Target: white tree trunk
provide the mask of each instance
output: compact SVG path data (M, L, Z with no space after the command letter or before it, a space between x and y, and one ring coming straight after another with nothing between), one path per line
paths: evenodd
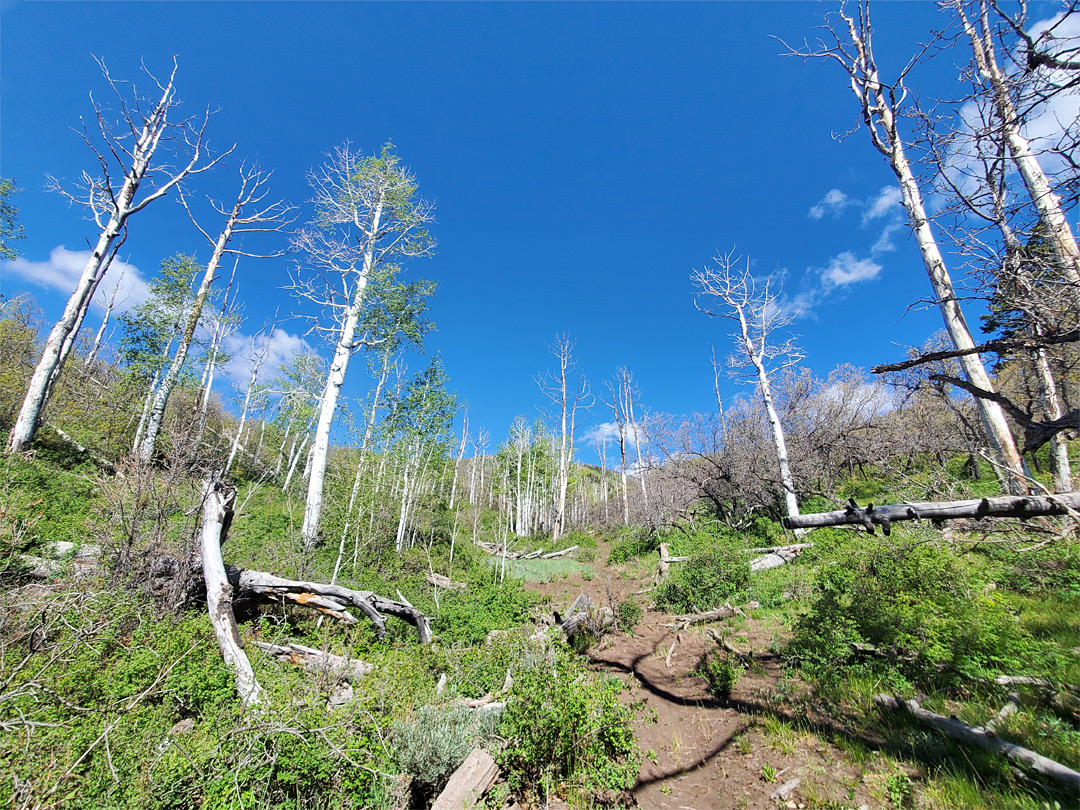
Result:
M111 248L123 232L130 216L154 200L162 196L193 168L195 161L139 204L134 204L134 197L149 168L151 159L167 126L166 114L172 103L174 77L170 77L159 101L145 120L141 133L131 148L131 165L125 169L124 181L112 206L110 215L102 230L62 315L50 332L9 439L9 451L24 452L29 448L66 356L64 346L74 339L73 330L80 324L91 301L93 293L107 269Z
M856 54L855 61L849 70L852 80L852 88L863 107L864 118L875 147L887 158L900 185L903 203L947 330L956 350L968 350L975 346L944 262L932 232L917 182L912 172L897 126L889 92L881 83L868 44L852 19L844 16ZM983 423L988 443L1008 479L1008 488L1015 493L1027 492L1027 485L1019 453L1002 409L996 402L976 397L975 403ZM958 359L969 382L987 391L993 391L993 385L978 354L964 354Z
M232 587L228 580L220 552L221 532L230 505L220 487L213 482L206 481L203 488L203 516L200 546L209 615L220 648L227 665L233 670L241 700L248 706L258 705L262 701L263 691L255 677L238 632L232 601Z

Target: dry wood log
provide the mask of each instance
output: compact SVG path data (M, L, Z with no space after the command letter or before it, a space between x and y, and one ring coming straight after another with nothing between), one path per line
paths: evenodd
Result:
M815 528L844 525L861 525L871 533L875 524L880 525L887 536L890 532L892 522L921 519L940 520L962 518L1008 517L1025 518L1054 515L1063 515L1080 509L1080 491L1050 495L1004 496L948 502L919 502L902 504L860 507L852 500L846 509L824 513L808 514L784 518L783 525L787 528Z
M710 611L677 616L673 617L675 626L685 626L709 622L731 617L736 615L736 609L730 605L727 605Z
M473 750L453 774L446 786L432 805L431 810L463 810L474 807L481 796L488 790L498 777L500 770L490 754L479 748Z
M800 543L780 546L748 548L744 550L748 553L757 553L761 554L782 553L792 551L799 551L814 547L816 543Z
M718 644L727 651L737 656L744 664L749 665L753 660L752 653L745 653L733 645L724 637L719 634L715 629L710 627L705 630L714 640Z
M224 659L235 675L238 693L245 706L256 706L262 701L263 691L258 683L246 654L238 630L232 603L233 593L221 556L222 528L227 524L236 491L227 492L220 482L208 480L203 484L202 501L203 514L200 537L200 546L209 617Z
M906 711L921 722L939 730L957 740L978 746L994 753L998 753L1068 787L1074 796L1080 793L1080 773L1028 749L1007 742L997 737L994 732L978 727L972 727L954 718L946 717L924 709L915 701L882 694L874 695L874 702L889 709Z
M799 776L784 783L770 794L770 799L777 799L781 800L786 799L788 795L800 785L802 780Z
M385 614L394 615L414 625L417 629L421 643L427 644L431 641L430 621L423 613L409 605L382 597L370 591L357 591L342 586L304 581L289 580L263 572L229 567L227 571L229 582L245 596L264 599L277 597L290 600L297 604L318 609L329 614L341 613L344 621L352 619L345 607L352 606L365 613L375 625L380 639L385 636Z
M374 670L373 665L357 660L347 658L295 643L283 645L253 641L254 646L269 653L279 660L294 664L313 672L324 673L336 680L355 681Z
M541 559L550 559L563 556L577 549L578 545L575 545L556 552L552 552L545 554L541 554Z
M582 592L576 598L565 616L556 615L556 622L568 639L572 638L580 629L584 628L598 637L605 628L613 624L614 618L610 610L606 608L597 608L589 596Z
M430 572L425 575L425 580L432 586L448 590L464 590L468 586L464 583L453 581L448 577Z

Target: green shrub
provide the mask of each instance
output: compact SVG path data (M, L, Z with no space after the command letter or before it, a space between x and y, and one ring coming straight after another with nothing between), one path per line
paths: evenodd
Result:
M732 690L744 671L743 667L739 664L732 662L728 656L713 652L706 657L698 672L707 680L710 694L720 700L727 700L730 696Z
M886 547L862 537L837 549L819 572L816 594L808 612L797 619L788 654L806 670L820 677L855 659L854 644L869 644L898 663L904 674L919 681L937 677L944 667L977 676L1032 670L1033 658L1045 660L1047 652L1020 625L1000 594L990 589L977 571L953 555L949 549L927 542L905 547Z
M412 717L393 724L390 734L395 760L402 771L411 775L423 786L438 789L474 748L486 742L493 732L498 721L497 715L490 711L477 711L462 705L427 705L419 707Z
M624 563L634 558L640 557L655 551L659 548L659 538L653 533L645 529L636 527L627 527L614 542L608 556L608 564L611 565Z
M669 575L654 591L657 608L673 612L687 612L714 608L748 586L750 581L749 555L744 553L741 543L730 537L699 533L687 538L690 552L688 561L672 565Z
M554 780L566 781L592 791L608 789L620 790L629 786L636 776L640 758L632 730L633 707L626 706L618 697L624 685L615 678L599 678L588 671L582 662L560 646L555 660L517 673L511 697L499 728L499 734L509 742L499 755L500 763L509 773L511 788L541 791Z
M620 601L615 612L619 628L631 632L641 619L643 615L643 610L637 602L631 599Z

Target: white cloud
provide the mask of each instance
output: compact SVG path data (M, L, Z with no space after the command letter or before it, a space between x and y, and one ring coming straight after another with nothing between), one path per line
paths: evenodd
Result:
M821 200L809 209L808 215L811 219L820 220L830 213L834 218L839 216L845 208L857 201L851 200L842 190L833 188Z
M239 388L245 390L250 379L254 364L262 353L268 349L268 354L259 371L260 379L263 382L277 375L281 365L289 363L297 354L310 350L309 346L301 336L290 333L280 328L275 328L270 335L260 334L254 337L239 332L231 335L226 339L224 349L230 355L230 359L224 367L224 374Z
M896 215L901 201L901 190L895 186L886 186L881 189L877 196L867 201L862 214L862 222L864 226L872 221L886 217L892 217Z
M71 251L62 245L52 249L48 261L32 261L22 257L0 262L0 274L14 276L31 285L69 296L74 290L91 255L91 251ZM146 300L148 296L147 284L136 266L118 259L114 259L94 297L95 303L104 308L114 289L119 285L116 300L116 310L121 312L129 310Z
M617 449L619 434L619 429L616 422L612 421L598 424L582 432L578 440L580 445L593 445L598 442L602 445L606 442ZM627 433L627 447L633 446L636 440L632 426Z
M840 286L876 278L882 270L882 266L871 259L858 259L850 252L845 251L832 258L828 266L822 272L822 278L826 285Z
M883 228L877 240L871 248L871 256L877 256L883 253L895 251L897 248L893 237L904 230L904 225L898 222L894 222L887 225Z

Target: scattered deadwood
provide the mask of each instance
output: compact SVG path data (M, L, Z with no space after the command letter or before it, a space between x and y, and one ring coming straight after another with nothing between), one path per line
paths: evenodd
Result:
M430 572L425 575L425 581L432 586L448 590L465 590L468 586L464 583L453 581L448 577Z
M231 516L231 508L235 498L235 491L227 491L220 482L207 480L202 487L203 513L200 537L200 545L208 611L218 644L226 663L234 672L239 696L246 706L256 706L262 701L263 691L256 679L240 638L233 608L233 592L223 564L220 550L223 530Z
M472 751L451 777L445 788L432 805L431 810L463 810L476 806L479 799L494 784L499 774L499 768L489 753L479 748Z
M746 553L775 554L801 551L815 546L815 543L800 543L780 546L766 547L757 547L745 549Z
M826 513L806 514L782 519L785 528L816 528L845 525L860 525L873 535L873 525L880 525L886 535L890 534L892 522L921 519L940 520L963 518L1007 517L1024 518L1067 514L1080 510L1080 491L1050 495L1004 496L948 502L920 502L903 504L860 507L852 500L846 509Z
M799 776L784 783L770 794L770 798L781 800L786 799L788 795L800 785L802 780Z
M676 562L684 562L690 559L687 556L675 557L670 556L669 548L666 543L661 543L659 548L660 558L657 573L655 579L655 584L657 584L667 576L670 564Z
M957 719L937 714L921 708L916 700L907 700L889 695L879 694L874 696L874 703L893 710L905 710L913 717L923 723L941 731L948 736L965 743L975 745L991 752L1000 754L1064 785L1072 791L1074 796L1080 791L1080 773L1028 749L1007 742L997 737L992 730L970 726Z
M312 608L351 624L357 621L348 611L348 607L355 607L365 614L375 624L379 639L385 638L386 626L385 614L396 616L416 626L421 643L426 644L432 640L429 619L420 611L406 603L384 598L370 591L357 591L338 585L285 579L264 572L228 567L228 579L242 596L255 599L284 600L299 605Z
M294 643L283 645L253 641L254 646L272 655L280 661L291 663L312 672L325 674L335 680L356 681L373 671L373 665L357 660L347 658Z
M718 633L715 629L710 627L705 630L714 640L718 644L727 651L735 655L741 660L744 665L750 665L753 661L752 653L746 653L737 648L729 641Z
M674 639L671 644L668 651L665 662L666 668L670 669L672 656L678 642L682 640L682 634L677 632Z
M724 619L737 615L737 609L730 605L727 605L710 611L677 616L673 617L673 626L681 629L687 626Z
M576 598L565 616L556 615L556 623L565 634L568 640L578 632L583 629L598 637L615 622L611 609L603 608L598 608L587 594L581 593Z
M986 724L985 729L988 732L996 732L996 727L1010 716L1018 711L1021 703L1020 696L1016 693L1009 693L1008 697L1008 701L996 715Z
M499 544L483 541L477 541L475 545L483 551L491 555L502 557L509 560L551 559L561 557L579 548L577 545L553 552L545 553L545 549L541 548L530 552L523 552L506 550Z

